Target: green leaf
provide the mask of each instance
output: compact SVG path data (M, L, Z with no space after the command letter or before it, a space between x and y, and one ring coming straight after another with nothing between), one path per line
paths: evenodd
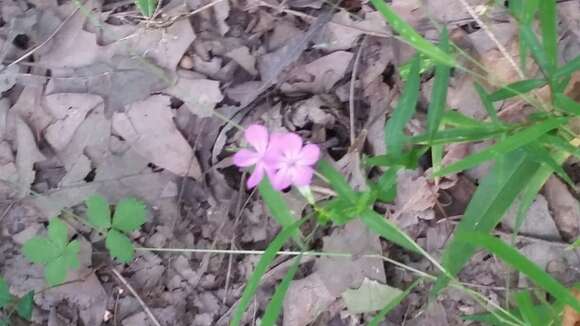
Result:
M288 227L291 225L295 224L296 220L287 204L278 191L273 188L267 176L260 182L258 189L266 205L271 213L273 218L283 227ZM303 244L301 231L297 229L293 237L297 244L301 245Z
M404 144L406 139L404 132L406 125L415 113L419 93L420 75L419 76L420 59L420 55L415 55L411 68L410 74L401 96L392 115L385 126L385 145L386 143L388 153L395 155L402 153Z
M551 78L554 68L551 64L544 50L540 44L537 38L532 29L530 25L520 25L520 36L524 42L528 45L532 55L542 70L543 73L548 79Z
M9 287L5 280L1 277L0 278L0 309L1 309L10 303L12 297L9 291Z
M470 142L483 140L500 135L508 131L509 129L499 125L489 126L483 125L485 126L460 128L456 128L438 131L431 140L428 134L423 134L415 136L409 138L409 142L413 144L430 145L428 144L435 145L463 142Z
M392 167L387 170L379 179L376 184L371 184L370 186L376 197L383 202L388 203L394 201L397 191L397 172L401 169L397 167Z
M260 326L275 326L279 315L282 310L284 299L291 282L293 279L297 271L300 264L301 256L295 258L293 263L289 269L285 276L280 283L276 288L275 292L267 306L265 310L265 313L261 321Z
M357 202L357 197L356 192L352 190L352 189L342 174L335 169L329 162L325 160L321 160L318 165L318 170L328 181L332 187L335 192L341 197L353 203Z
M518 81L505 86L501 88L489 95L489 100L493 102L504 100L512 97L521 95L529 92L535 89L540 88L546 85L547 81L540 79L532 79L528 80Z
M64 282L66 278L67 274L67 268L66 259L62 256L50 261L45 265L44 272L44 276L49 286L55 286Z
M535 143L532 143L525 146L524 149L528 154L529 157L539 163L544 165L548 167L553 171L566 182L573 187L576 185L574 183L560 164L553 158L551 153L547 150L541 146Z
M140 201L139 201L134 198L127 198L119 201L116 205L112 223L113 227L121 231L129 233L137 230L145 223L146 211L145 205Z
M541 0L539 4L539 11L538 9L540 24L540 28L542 35L542 43L549 63L552 67L556 67L558 63L558 42L557 17L556 0Z
M554 95L554 102L557 108L565 112L570 113L576 116L580 116L580 103L577 102L573 100L565 95L559 93Z
M388 285L382 284L376 281L365 278L358 289L348 289L342 293L342 297L349 312L354 314L374 312L382 309L387 304L396 299L403 291Z
M442 122L444 125L448 125L454 127L465 127L465 128L469 127L482 128L482 120L477 120L467 116L460 112L453 110L448 110L443 113L443 117ZM488 127L495 127L494 125L488 124ZM486 125L485 121L483 124Z
M401 18L397 14L393 9L382 0L371 0L371 2L376 9L384 16L386 20L395 31L400 34L401 38L418 51L438 63L447 65L452 67L455 66L455 59L450 55L446 53L426 40L419 34L406 22Z
M503 261L510 265L517 270L525 275L537 285L545 290L564 303L569 305L580 312L580 303L570 291L565 287L524 256L520 254L517 250L506 244L502 241L490 235L479 232L462 232L457 234L457 241L465 243L474 244L482 247L497 256Z
M135 0L135 3L137 7L144 17L152 17L155 12L157 5L157 0Z
M414 252L420 253L419 246L393 223L373 210L368 209L361 213L361 219L366 226L371 230L382 237L399 245L402 247Z
M427 120L428 128L428 133L432 139L434 135L438 130L447 104L447 96L449 84L450 68L448 65L438 64L435 69L435 78L432 91L430 105L429 103ZM445 27L441 30L439 47L444 53L449 53L449 44L447 27Z
M517 304L522 316L527 323L531 326L541 326L545 325L540 321L540 317L538 316L532 301L532 298L529 291L525 290L514 293L514 298Z
M497 317L502 317L507 320L511 319L503 311L499 310L494 311L485 313L462 316L460 317L465 320L476 321L482 322L485 325L500 326L504 326L507 324ZM555 316L556 318L554 311L558 311L557 307L542 304L540 305L535 305L533 308L539 316L542 316L543 321L543 325L557 325L560 323L549 323ZM521 317L521 311L518 309L511 309L507 311L513 315L519 318ZM559 311L563 310L560 306Z
M580 149L573 146L567 141L563 139L559 136L557 136L546 134L541 137L539 141L543 145L548 146L575 156L580 157Z
M419 160L427 151L429 147L418 146L420 147L415 147L408 152L401 155L390 154L380 155L368 158L366 161L366 163L373 166L394 167L404 167L408 169L415 169L418 165Z
M535 141L544 134L560 126L566 122L566 119L556 118L552 118L536 124L510 136L499 142L477 153L471 155L459 161L445 167L435 173L434 176L441 176L462 171L476 166L486 161L506 154Z
M565 64L558 69L554 74L554 78L570 77L573 73L579 70L580 70L580 56L576 56L576 57Z
M106 247L109 251L111 256L118 259L120 261L126 263L130 262L133 259L135 250L133 245L130 239L124 234L114 229L112 229L108 232L105 243Z
M499 119L497 115L496 109L492 102L487 93L479 83L475 83L474 86L484 106L484 108L494 124L499 125L503 124L502 123Z
M19 317L20 317L25 320L30 321L32 317L33 305L34 291L29 291L28 293L19 300L16 306L16 311Z
M230 322L230 326L240 326L244 313L250 304L253 297L260 283L260 280L267 270L270 264L276 256L278 252L291 236L295 234L300 226L306 220L300 220L291 225L284 228L282 230L270 243L256 266L254 271L247 282L237 307L233 314Z
M87 207L87 217L89 222L95 227L100 230L105 230L111 228L111 218L110 205L104 197L98 195L94 195L87 199L85 203Z
M61 255L63 249L59 248L55 243L44 237L40 237L36 236L25 242L23 246L22 251L25 257L29 260L34 263L42 264L46 264Z
M80 264L79 260L78 259L78 255L80 251L80 243L78 240L74 240L69 243L64 250L62 257L64 258L66 266L71 269L75 269L79 268Z
M68 233L66 224L57 218L54 218L49 221L48 230L48 236L49 240L53 242L56 247L62 252L68 242Z
M537 163L527 157L523 151L516 151L507 155L502 164L495 164L486 177L482 180L470 202L461 221L458 225L454 236L448 243L443 253L442 264L450 275L455 275L459 272L475 251L475 246L460 242L455 239L460 233L471 231L490 232L494 229L520 192L530 182L530 176L534 175L539 167ZM446 286L449 280L447 276L440 275L432 291L432 297Z
M397 297L393 299L385 305L383 309L371 320L368 326L379 326L379 323L383 321L388 314L390 312L403 301L422 280L418 279L411 284L404 292L400 293Z

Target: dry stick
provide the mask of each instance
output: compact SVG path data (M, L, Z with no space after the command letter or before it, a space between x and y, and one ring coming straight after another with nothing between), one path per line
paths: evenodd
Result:
M350 90L349 101L349 108L350 130L350 140L351 146L354 145L356 136L355 135L355 119L354 115L355 105L355 85L358 72L359 65L362 52L363 49L366 44L366 38L364 35L363 37L356 55L351 76Z
M149 308L134 289L133 288L126 280L115 268L111 268L111 269L113 273L121 282L132 294L137 300L144 310L153 324L156 326L161 326L161 325Z
M477 24L481 27L488 36L496 45L498 49L513 67L518 74L521 79L525 79L525 75L504 46L499 41L491 31L487 25L483 22L479 16L468 3L464 0L459 0L464 7L473 18Z

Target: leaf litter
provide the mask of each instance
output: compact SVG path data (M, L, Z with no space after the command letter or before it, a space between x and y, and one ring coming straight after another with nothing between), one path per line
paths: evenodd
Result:
M9 0L2 6L2 18L9 24L0 25L0 92L0 238L0 271L17 295L44 288L41 270L25 261L17 249L23 242L42 231L45 223L65 209L71 214L84 214L83 201L98 192L113 203L130 195L144 201L152 210L152 218L142 229L129 235L138 246L181 248L224 248L263 249L279 230L260 202L243 190L243 178L231 167L230 152L240 146L241 132L218 118L218 113L245 127L261 121L272 131L295 132L315 143L345 171L353 185L365 190L366 171L358 158L359 154L384 154L384 127L402 84L398 69L412 54L411 48L390 38L392 32L378 12L367 4L331 12L323 1L254 2L198 1L162 5L160 26L133 18L130 6L107 1L101 6L78 8L72 2L29 1L25 7ZM77 222L71 228L86 258L70 278L78 281L35 295L34 323L102 325L109 313L122 325L146 325L150 318L108 271L118 268L164 325L215 325L233 308L256 261L252 256L227 259L223 255L137 251L135 261L126 265L103 258L105 243ZM313 233L319 250L351 253L353 258L316 258L302 264L284 302L282 325L338 324L363 325L370 315L410 284L409 273L361 256L378 253L425 270L429 264L381 241L358 222L339 227L325 227ZM437 258L456 220L455 214L461 215L482 171L470 171L439 184L432 183L428 166L414 171L399 172L398 195L393 205L380 207ZM517 241L526 255L566 282L578 260L562 244L578 236L580 218L575 194L558 179L552 177L534 203ZM431 38L435 34L429 16L452 27L454 40L504 82L514 81L517 75L483 30L472 29L470 16L455 0L438 1L391 1L394 8L410 23ZM451 292L431 305L412 295L389 319L396 325L412 318L411 324L458 325L460 312L476 310L476 303ZM474 80L458 71L452 81L447 105L470 117L484 118L488 115L473 88ZM491 287L483 293L497 300L504 294L490 288L505 284L505 270L478 255L461 279ZM514 54L519 47L513 22L505 19L505 10L484 13L501 44ZM580 23L571 1L559 4L564 28L573 31L562 38L565 61L580 43L575 27ZM257 297L257 313L259 317L283 273L273 273ZM444 163L460 160L476 148L464 146L446 146ZM503 111L504 106L498 106L500 119L528 118L523 105ZM306 201L292 193L285 194L297 216L305 212ZM365 143L351 152L349 132L352 125ZM429 98L432 85L427 75L422 84L423 98ZM423 129L421 118L408 125L410 135ZM514 225L509 216L498 231L508 235ZM361 50L358 74L353 73L359 46ZM484 8L484 1L468 1L475 8ZM179 18L184 12L199 11L188 19ZM25 35L29 44L14 45ZM421 100L417 109L423 113L426 107ZM31 54L10 65L35 47Z

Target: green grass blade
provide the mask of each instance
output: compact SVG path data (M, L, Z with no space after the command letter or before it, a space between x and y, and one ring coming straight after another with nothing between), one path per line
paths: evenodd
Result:
M467 116L460 112L452 110L444 111L442 122L443 125L447 125L453 127L473 127L478 128L482 126L482 121L478 120L472 118Z
M442 264L451 275L456 275L468 261L475 251L475 246L457 241L457 236L463 232L473 231L490 232L496 226L523 188L527 186L531 176L538 170L539 165L528 158L524 152L516 151L507 155L501 164L495 164L486 177L482 180L470 202L461 221L457 226L454 237L449 241L442 255ZM430 295L434 296L447 285L449 280L447 276L440 275Z
M261 321L260 326L275 326L279 315L282 310L285 296L292 280L298 270L300 264L301 256L295 258L293 263L288 271L285 276L277 287L274 294L271 299L267 306L263 317Z
M549 79L550 79L555 68L551 65L547 55L543 48L540 44L535 34L532 29L530 25L520 25L520 34L522 38L522 41L526 42L530 50L532 55L542 70L543 74Z
M157 5L157 0L135 0L135 4L143 16L148 17L152 17L155 12Z
M493 102L504 100L512 97L520 95L525 94L535 89L540 88L546 85L548 83L542 79L530 79L528 80L518 81L501 88L489 95L489 100Z
M461 316L462 319L472 321L477 321L481 322L485 325L500 326L505 326L505 323L498 318L495 314L496 314L509 320L509 316L505 315L502 310L494 310L496 311L484 313L471 315ZM534 310L538 315L543 317L544 323L541 325L559 325L554 323L550 324L550 320L554 319L554 310L558 310L555 307L544 304L534 305ZM509 312L519 318L521 315L519 309L510 309Z
M418 166L418 162L420 158L428 149L428 147L415 147L410 151L402 155L387 154L370 157L366 161L367 164L372 166L395 167L404 167L408 169L414 169Z
M471 155L457 162L442 168L442 169L433 176L441 176L462 171L476 166L486 161L506 154L533 142L539 138L544 134L560 126L566 122L566 119L556 118L551 118L532 126L512 135L497 143L477 153Z
M523 318L530 326L543 326L535 308L533 304L532 298L529 291L525 290L514 293L514 298L520 311Z
M364 210L361 215L361 219L367 226L372 231L386 239L395 243L409 250L417 253L421 253L420 247L405 233L394 224L383 216L370 209Z
M580 149L575 147L565 140L558 136L557 136L547 134L543 136L539 140L542 145L549 146L553 148L567 153L575 156L580 157Z
M556 106L556 108L561 110L562 111L572 114L576 116L580 116L580 103L579 103L575 101L563 94L559 93L554 95L554 103Z
M294 225L297 219L292 215L290 209L278 191L273 188L267 177L264 177L258 188L263 199L271 213L273 218L284 228ZM300 245L302 244L302 236L299 230L295 230L294 240Z
M498 118L496 109L492 101L487 93L479 83L475 83L474 86L488 115L494 124L499 125L503 124L502 123Z
M257 264L255 269L247 282L238 304L230 322L230 326L240 326L243 316L260 284L260 280L267 270L269 265L274 259L282 247L289 239L292 236L296 233L299 227L305 220L300 220L289 226L282 229L282 230L272 241L268 246Z
M553 158L551 153L543 147L535 143L530 144L525 146L524 149L528 154L529 157L537 162L546 166L555 173L572 187L576 187L574 183L560 164Z
M423 134L407 138L410 144L425 145L430 145L446 144L464 142L470 142L483 140L503 134L509 131L510 129L500 125L492 126L481 126L481 123L479 127L474 127L456 128L438 131L432 139L428 134Z
M379 323L381 323L389 313L405 299L422 280L423 279L418 279L411 284L405 291L400 294L393 300L386 305L380 312L375 315L368 325L369 326L379 326Z
M542 35L542 41L547 58L550 66L555 67L558 65L558 43L557 20L556 0L541 0L539 6L539 12L540 27Z
M435 78L432 91L430 104L428 108L428 115L427 119L428 127L428 132L431 137L432 138L439 129L440 122L441 122L444 110L447 104L447 96L449 84L450 68L448 65L441 64L437 64L435 70ZM439 47L444 53L449 53L449 45L448 32L446 26L441 30Z
M376 194L376 198L385 203L393 202L396 196L397 190L397 174L400 168L396 167L392 167L387 170L379 179L376 184L371 184L372 191Z
M335 169L329 162L325 160L321 160L318 164L318 170L327 180L332 187L334 191L336 191L339 196L353 203L357 202L357 196L342 174Z
M416 109L416 105L419 94L420 76L419 72L420 64L420 57L417 53L413 59L410 74L400 99L392 115L385 126L385 143L387 147L387 151L395 155L402 153L404 144L406 137L404 132L406 125L415 113Z
M569 77L575 72L579 70L580 70L580 56L577 56L577 57L573 59L564 65L559 68L554 74L554 78L558 78Z
M570 291L565 287L516 250L502 241L490 235L479 232L460 232L457 236L458 241L472 245L480 246L497 256L503 261L525 275L537 285L545 290L564 303L569 305L576 310L580 312L580 303Z
M406 22L401 18L397 14L393 9L382 0L371 0L371 2L376 9L383 15L389 24L396 32L400 34L401 38L418 51L438 63L453 67L456 63L454 58L450 54L446 53L426 40L419 34Z

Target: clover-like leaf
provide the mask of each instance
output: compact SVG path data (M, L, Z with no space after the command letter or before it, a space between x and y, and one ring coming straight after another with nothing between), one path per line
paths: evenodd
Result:
M30 321L30 320L32 316L33 305L34 291L29 291L28 293L19 300L16 306L16 311L18 315L19 316L25 320Z
M85 201L87 208L87 217L89 222L98 229L104 230L111 228L111 216L109 203L107 201L104 197L97 195L92 196Z
M115 229L111 229L108 233L106 239L105 244L111 255L116 258L125 263L129 262L133 259L134 255L134 247L130 239L124 234L120 232Z
M80 243L78 240L74 240L69 243L66 247L64 251L62 256L65 258L65 262L68 268L73 269L77 269L80 267L80 263L78 258L78 254L80 250Z
M48 227L48 236L49 240L53 242L56 248L62 251L65 247L68 241L68 233L66 224L61 221L59 218L54 218L50 220Z
M116 206L112 224L114 228L124 232L130 232L134 231L138 229L145 223L146 209L144 204L134 198L126 198L118 202Z
M11 294L10 294L8 285L5 280L1 277L0 278L0 309L4 307L8 304L10 303L11 299Z
M26 258L32 262L44 265L60 256L63 251L59 248L51 241L48 238L36 236L24 243L22 250Z
M59 284L63 282L66 278L67 272L66 260L64 256L60 256L55 259L47 263L44 270L44 275L45 279L50 286L54 286Z

